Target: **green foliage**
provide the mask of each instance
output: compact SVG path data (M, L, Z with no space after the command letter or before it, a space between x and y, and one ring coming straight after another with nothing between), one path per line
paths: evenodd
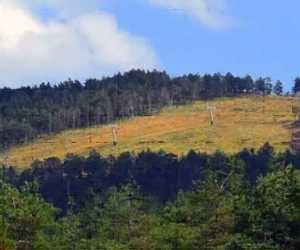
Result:
M70 210L65 216L58 216L57 209L44 202L38 193L39 188L35 183L27 184L19 190L1 181L0 188L0 250L146 250L299 250L300 243L300 172L291 166L287 166L277 161L273 151L269 145L265 145L255 157L262 165L262 173L255 183L250 183L247 178L246 163L240 159L247 154L238 157L227 156L219 152L206 160L201 178L195 182L192 191L180 191L175 200L164 203L145 195L133 180L128 184L97 193L91 189L84 203L74 200L77 210ZM82 159L71 157L74 164L84 165ZM89 161L97 165L95 159L101 159L96 155L91 155ZM191 157L195 159L196 155L191 153Z
M297 245L299 248L300 230L299 228L300 224L300 173L292 168L288 167L286 168L272 173L265 177L260 179L254 192L251 213L251 222L253 225L251 232L258 239L260 239L264 242L273 242L277 245L286 249L295 249Z
M48 243L46 239L48 237L48 233L55 227L54 218L56 211L52 206L42 201L38 194L35 193L30 185L26 186L22 192L20 192L8 185L1 182L0 185L0 210L1 232L1 236L3 242L4 248L8 246L13 246L17 249L48 249Z

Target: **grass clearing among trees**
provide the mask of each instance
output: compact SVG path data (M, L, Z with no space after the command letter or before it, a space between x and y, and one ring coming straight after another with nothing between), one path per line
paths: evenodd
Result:
M20 145L12 148L5 154L10 164L23 168L30 166L31 162L38 159L42 160L49 157L55 157L64 158L67 153L86 155L94 148L104 156L117 155L125 151L136 152L149 149L153 151L165 150L179 155L184 154L192 149L198 151L210 153L219 150L229 153L235 153L244 148L258 148L268 141L276 150L283 151L288 147L291 136L291 130L289 126L295 118L292 112L292 105L295 99L288 97L253 97L227 98L217 99L209 102L217 107L215 114L215 123L212 127L209 123L209 115L206 101L198 101L190 105L172 106L163 109L159 114L152 116L138 117L118 122L118 145L114 147L112 143L112 132L110 126L100 126L83 129L69 130L50 136L44 136L26 145Z

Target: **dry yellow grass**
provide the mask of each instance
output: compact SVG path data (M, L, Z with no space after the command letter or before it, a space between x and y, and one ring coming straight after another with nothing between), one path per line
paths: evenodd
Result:
M9 158L9 163L22 168L29 166L31 162L37 159L41 160L54 156L62 158L68 153L86 155L90 150L95 149L104 155L117 155L125 151L137 152L148 149L156 151L161 149L180 155L185 153L191 149L204 152L212 152L218 149L230 153L236 152L246 147L258 148L266 142L270 142L278 151L285 150L288 146L291 134L288 126L294 119L291 108L293 99L285 97L266 97L264 103L262 97L246 97L242 98L220 99L209 102L217 107L215 114L215 126L210 126L206 103L201 101L189 105L165 108L160 114L148 117L139 117L129 120L119 121L118 126L118 143L116 147L112 146L112 134L110 126L102 126L85 129L69 130L56 135L43 137L30 144L17 146L5 153Z

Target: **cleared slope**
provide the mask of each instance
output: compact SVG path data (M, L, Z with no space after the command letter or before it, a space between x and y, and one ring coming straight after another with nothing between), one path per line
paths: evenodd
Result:
M214 126L209 126L209 114L207 110L206 102L200 101L190 105L166 108L156 116L140 117L118 122L118 144L115 148L112 144L112 130L110 126L102 126L85 129L71 130L38 139L31 144L18 146L6 152L9 163L22 168L29 166L31 162L37 159L43 159L54 156L62 158L68 153L86 155L90 150L95 149L105 155L117 155L125 151L139 151L149 149L156 151L161 149L178 154L183 154L191 149L204 152L212 152L218 149L230 153L236 152L246 147L258 148L266 142L270 142L277 150L285 150L288 146L291 135L289 126L294 119L291 107L294 99L285 97L268 97L264 99L260 97L246 97L242 98L220 99L208 102L217 107Z

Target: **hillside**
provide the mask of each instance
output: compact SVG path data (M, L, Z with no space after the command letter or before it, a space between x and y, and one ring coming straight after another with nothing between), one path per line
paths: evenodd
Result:
M204 152L212 152L216 150L221 150L231 154L247 147L258 148L266 142L270 143L279 151L285 150L288 146L291 135L289 126L294 119L291 107L293 102L293 98L281 97L243 97L239 98L227 98L210 101L209 104L216 106L214 126L210 126L206 102L199 101L190 105L166 107L159 114L152 116L138 117L118 122L118 145L114 147L112 143L112 131L111 126L101 126L84 129L69 130L55 135L42 137L27 145L21 145L13 148L0 157L8 157L9 163L22 168L29 166L31 162L37 159L43 159L54 156L62 158L68 153L73 153L83 155L87 154L90 150L95 149L105 156L112 154L117 155L125 151L139 151L149 149L156 151L161 149L177 154L183 154L191 149Z
M56 134L69 129L79 129L111 123L128 117L148 115L165 107L190 103L199 100L211 100L215 98L234 97L244 96L246 93L254 95L271 95L272 91L278 95L282 94L282 89L273 87L268 78L259 78L255 81L251 76L237 77L228 72L225 76L220 74L206 75L191 74L172 77L165 72L153 71L132 70L125 73L99 79L89 79L83 82L71 79L53 85L43 83L37 86L20 87L16 89L0 88L0 151L25 143L31 142L42 135Z

